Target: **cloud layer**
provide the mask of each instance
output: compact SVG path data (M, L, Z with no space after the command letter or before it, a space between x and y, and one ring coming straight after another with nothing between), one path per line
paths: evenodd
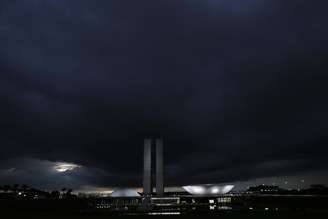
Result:
M24 162L22 157L50 162L63 161L101 170L107 174L92 173L94 179L90 182L81 175L75 176L76 184L113 185L139 185L141 180L143 138L163 136L165 142L166 181L172 184L218 182L243 180L327 169L328 165L325 158L327 152L328 106L326 99L328 39L326 2L256 0L152 1L63 1L41 0L11 1L0 2L0 115L1 147L0 160L15 159L19 165ZM22 181L22 175L16 174L16 181Z

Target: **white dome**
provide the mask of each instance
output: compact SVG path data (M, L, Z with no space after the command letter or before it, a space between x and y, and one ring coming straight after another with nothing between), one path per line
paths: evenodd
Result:
M204 185L193 185L183 186L183 189L189 193L193 195L218 195L225 194L229 192L233 189L234 185L226 185L210 184L206 184Z
M132 189L119 189L121 190L117 190L110 194L112 195L109 196L114 197L140 197L140 195L136 190Z

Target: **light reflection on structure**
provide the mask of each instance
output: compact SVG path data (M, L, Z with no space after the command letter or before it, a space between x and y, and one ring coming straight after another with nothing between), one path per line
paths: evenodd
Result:
M225 194L229 192L233 189L234 185L226 185L222 186L214 184L207 184L203 185L193 185L183 186L183 189L189 193L193 195L216 195Z

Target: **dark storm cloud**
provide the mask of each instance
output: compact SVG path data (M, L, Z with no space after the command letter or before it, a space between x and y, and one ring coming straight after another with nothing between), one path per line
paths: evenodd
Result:
M328 35L326 24L325 2L256 0L156 1L66 1L34 0L30 1L1 1L0 6L0 105L2 160L26 157L49 162L62 161L72 162L91 168L101 169L111 175L94 175L98 180L90 182L79 175L75 177L79 184L110 185L123 184L140 185L143 137L164 136L168 180L171 184L228 181L249 179L324 169L328 166L323 157L326 153L328 123L326 98Z
M2 160L0 164L1 164L0 175L0 181L10 184L20 183L25 184L36 186L37 188L48 189L54 189L52 188L60 189L64 187L76 188L80 188L84 186L92 185L97 186L101 180L106 178L110 178L111 175L99 169L86 167L72 164L69 163L55 162L30 158L18 158L16 159ZM57 169L62 165L73 165L71 169L59 171Z

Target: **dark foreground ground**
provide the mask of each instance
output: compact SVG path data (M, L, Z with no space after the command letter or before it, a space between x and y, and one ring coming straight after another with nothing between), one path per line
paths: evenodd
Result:
M4 211L0 214L0 218L43 218L47 219L54 218L74 218L85 219L94 218L98 219L107 218L141 218L145 217L166 218L183 218L198 217L199 219L204 218L219 218L223 219L227 218L231 219L236 218L250 218L254 219L261 218L312 218L310 219L319 218L328 218L328 210L322 210L320 211L315 211L295 212L291 211L279 212L252 211L233 211L211 212L200 212L184 213L180 215L151 215L140 213L123 214L119 213L105 212L90 211L86 212L63 212L59 211L55 212L40 212L30 211L26 212L14 211L12 212Z
M0 199L0 219L15 218L35 218L49 219L54 218L58 219L63 218L77 218L81 219L94 218L98 219L107 218L141 218L145 217L166 218L171 218L196 217L200 219L205 218L231 218L241 218L245 219L250 218L254 219L261 218L308 218L312 219L319 218L328 218L328 196L237 196L237 199L232 199L232 203L228 203L231 208L217 208L210 210L210 205L207 199L205 200L207 204L202 204L200 199L198 204L176 205L171 205L167 208L163 206L157 208L153 207L146 211L141 208L132 208L131 206L127 209L119 208L103 209L95 208L99 205L96 203L108 203L108 201L118 201L118 199L113 200L73 199L36 200L4 199ZM167 214L179 214L177 215L159 215L163 212Z

